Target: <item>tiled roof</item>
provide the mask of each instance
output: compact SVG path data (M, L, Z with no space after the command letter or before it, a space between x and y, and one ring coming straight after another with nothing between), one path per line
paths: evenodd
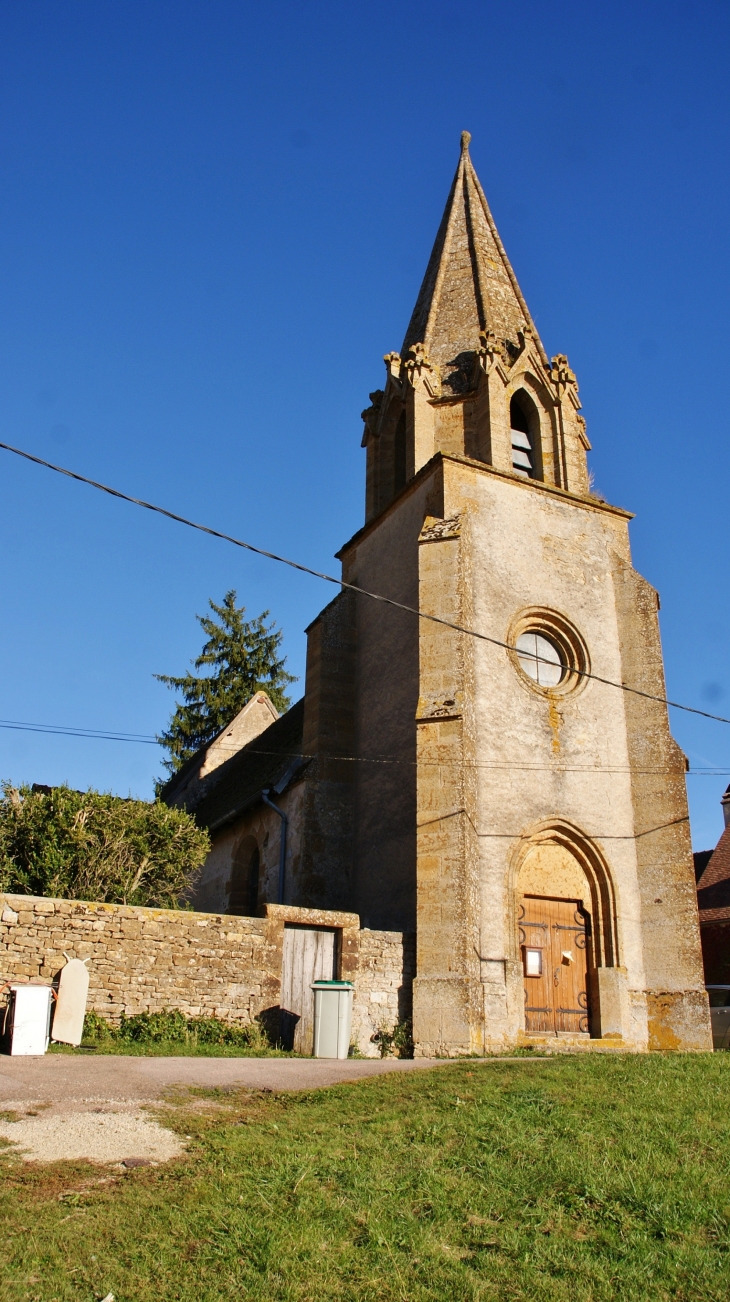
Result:
M714 852L714 848L709 850L697 851L693 852L694 867L696 884L698 885L701 878Z
M701 923L721 921L730 921L730 825L724 831L698 883L698 903Z
M241 816L244 811L258 801L262 790L280 786L283 778L287 785L307 764L301 757L303 727L304 699L302 699L231 758L216 768L199 783L194 799L187 799L186 806L200 825L214 831ZM166 799L164 789L160 798Z

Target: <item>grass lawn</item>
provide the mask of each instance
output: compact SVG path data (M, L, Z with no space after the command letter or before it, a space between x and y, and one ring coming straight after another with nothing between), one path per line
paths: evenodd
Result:
M0 1209L0 1298L5 1302L91 1302L112 1292L117 1302L206 1302L213 1299L289 1300L293 1302L486 1299L564 1300L694 1299L726 1301L730 1293L730 1053L698 1056L567 1057L488 1064L469 1062L294 1095L195 1092L178 1098L166 1109L167 1123L190 1137L188 1156L160 1168L139 1168L97 1185L104 1172L86 1165L28 1168L5 1154Z

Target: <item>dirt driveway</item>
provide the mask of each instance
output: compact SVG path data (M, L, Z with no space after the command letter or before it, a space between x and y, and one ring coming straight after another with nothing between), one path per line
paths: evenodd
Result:
M389 1072L413 1071L436 1065L436 1060L319 1060L260 1058L155 1058L112 1056L50 1055L38 1058L0 1057L0 1134L24 1160L44 1162L84 1158L95 1163L132 1165L165 1161L184 1152L185 1144L144 1109L144 1105L158 1103L167 1090L193 1087L235 1089L295 1090L310 1089Z
M164 1090L177 1085L210 1088L247 1088L281 1090L311 1089L388 1072L413 1071L435 1066L444 1060L430 1059L341 1060L285 1058L143 1057L50 1054L43 1057L0 1057L0 1108L10 1108L22 1102L50 1102L149 1101L159 1098Z

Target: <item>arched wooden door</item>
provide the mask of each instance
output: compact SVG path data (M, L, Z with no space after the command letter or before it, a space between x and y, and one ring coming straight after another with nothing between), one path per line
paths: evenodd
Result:
M519 934L524 976L525 1000L525 1029L527 1033L557 1034L564 1033L590 1035L587 960L587 941L589 918L579 901L525 895L520 909Z

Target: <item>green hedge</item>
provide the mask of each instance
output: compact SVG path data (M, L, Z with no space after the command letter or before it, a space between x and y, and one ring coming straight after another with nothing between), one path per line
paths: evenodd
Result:
M0 890L13 893L167 908L179 908L198 874L211 846L209 837L184 810L172 809L158 801L127 800L94 791L76 792L64 785L44 792L25 786L16 789L5 781L0 798Z
M167 1043L215 1045L262 1050L271 1047L263 1028L257 1023L247 1026L230 1025L214 1017L187 1017L179 1010L168 1010L156 1013L143 1013L122 1017L119 1027L113 1026L92 1010L85 1016L83 1040L85 1044L103 1045L104 1041L126 1042L146 1044Z

